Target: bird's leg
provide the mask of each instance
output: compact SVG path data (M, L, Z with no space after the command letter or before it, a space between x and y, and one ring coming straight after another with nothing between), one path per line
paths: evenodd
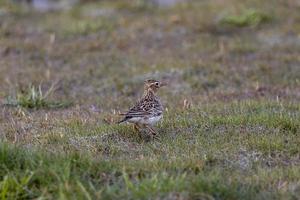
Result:
M140 125L135 123L133 126L134 127L134 131L137 132L139 137L141 138L141 133L140 135L141 131L140 128L142 127L138 126Z
M136 132L140 132L140 126L137 124L133 124L134 129Z
M156 140L160 141L159 137L158 137L157 133L150 125L146 125L146 129L147 127L149 129L151 133L151 137L152 139L156 139Z
M151 126L147 125L146 124L146 128L148 128L154 137L155 135L156 137L157 133Z

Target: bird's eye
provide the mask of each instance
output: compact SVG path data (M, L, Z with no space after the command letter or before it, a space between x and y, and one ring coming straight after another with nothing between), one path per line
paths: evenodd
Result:
M157 86L159 86L159 83L157 82L154 84Z

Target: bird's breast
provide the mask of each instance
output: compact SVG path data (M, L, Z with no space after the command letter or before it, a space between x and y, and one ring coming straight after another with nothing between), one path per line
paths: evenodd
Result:
M162 113L161 115L149 117L134 117L128 120L128 122L142 124L149 125L153 125L159 121L163 117Z
M148 119L147 119L149 124L153 125L154 124L158 122L160 120L162 120L160 119L164 116L162 114L158 116L151 117Z

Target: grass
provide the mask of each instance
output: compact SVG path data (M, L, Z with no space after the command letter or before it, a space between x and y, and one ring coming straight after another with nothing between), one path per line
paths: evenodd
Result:
M299 179L299 168L295 167L274 167L271 172L268 168L256 167L256 175L243 171L229 167L217 167L217 163L209 160L199 159L198 164L189 161L182 165L181 159L177 159L173 161L164 161L158 158L151 161L140 160L128 162L121 160L109 161L100 159L96 161L88 154L73 153L64 155L50 155L26 150L15 147L9 147L6 145L1 145L1 161L6 164L1 166L1 170L4 177L1 183L1 195L8 198L35 198L39 197L50 198L75 198L74 194L78 198L104 198L108 199L121 198L163 198L174 195L174 197L179 196L194 198L198 196L206 196L212 198L222 198L226 199L239 198L251 199L251 195L256 194L257 197L264 196L271 198L280 196L288 198L297 197L297 179ZM289 178L285 189L278 191L277 188L281 182L285 180ZM288 189L290 186L296 186L296 189ZM200 167L195 168L196 164Z
M226 104L224 108L217 105L208 105L188 111L175 111L175 116L167 114L159 129L163 134L160 141L145 142L134 134L129 129L115 125L102 125L94 122L70 121L55 128L50 132L40 133L40 137L30 141L34 148L25 149L17 145L1 144L1 169L3 180L1 191L8 197L31 198L43 197L48 198L72 198L76 196L82 198L103 198L107 199L124 198L132 199L163 198L194 198L199 197L230 199L234 198L247 199L256 194L258 198L294 198L298 195L299 163L299 123L300 111L297 103L283 106L275 102L264 103L264 102L251 101L246 102ZM41 149L48 149L49 153Z
M248 9L250 10L246 10L240 15L230 15L226 16L220 20L221 23L238 27L245 27L249 26L251 27L255 27L263 23L269 22L271 17L264 13L256 10L254 9Z
M30 109L52 108L60 108L67 107L71 105L71 102L59 102L49 101L48 99L50 95L54 92L54 85L53 85L44 93L43 93L41 84L37 87L30 85L27 89L23 90L22 90L15 95L15 97L9 96L6 99L6 103L5 101L4 105L11 106L17 106Z
M0 198L5 199L298 199L300 195L300 169L299 150L300 118L299 95L300 77L299 64L298 25L299 17L297 4L293 2L255 1L187 1L171 7L159 7L143 1L93 1L78 4L69 10L41 13L11 2L0 0L1 9L0 26L0 131ZM159 140L151 140L144 133L140 137L128 124L116 125L119 117L116 113L125 111L142 93L142 83L146 78L167 79L170 85L158 92L166 109L164 119L155 127L159 133ZM219 13L231 13L220 20ZM58 85L51 84L58 79Z

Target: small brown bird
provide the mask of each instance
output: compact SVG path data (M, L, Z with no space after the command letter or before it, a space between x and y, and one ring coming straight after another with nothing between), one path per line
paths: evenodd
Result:
M125 117L120 121L117 123L128 122L133 123L135 129L139 130L139 129L144 127L148 129L152 134L154 136L157 134L155 130L151 127L160 120L163 116L163 107L160 100L156 94L159 88L166 85L166 83L155 80L146 80L144 83L144 93L142 97L127 113L121 115L125 115Z

